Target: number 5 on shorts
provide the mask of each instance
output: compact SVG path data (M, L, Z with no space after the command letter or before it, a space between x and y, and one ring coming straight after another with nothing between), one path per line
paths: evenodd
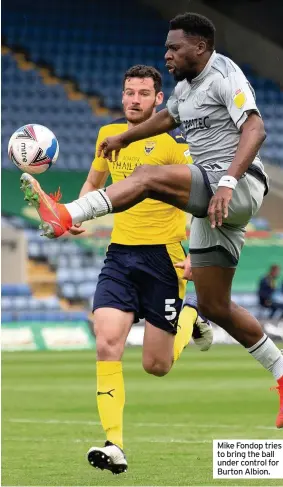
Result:
M175 304L176 299L165 299L165 317L168 321L173 320L176 318L177 314L176 308L173 306L171 305Z

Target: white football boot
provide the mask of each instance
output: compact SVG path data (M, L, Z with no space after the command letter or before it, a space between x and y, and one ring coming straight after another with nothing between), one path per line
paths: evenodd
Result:
M93 468L98 468L102 470L106 469L111 471L114 474L119 474L127 471L128 466L127 462L126 457L122 449L116 445L106 440L105 446L101 448L97 447L91 447L87 453L87 457L88 461Z
M193 329L192 337L194 342L198 347L202 351L207 351L211 346L213 342L213 329L210 321L200 314L198 310L198 306L196 297L186 296L184 300L183 307L188 306L194 308L198 313L196 321L194 324Z

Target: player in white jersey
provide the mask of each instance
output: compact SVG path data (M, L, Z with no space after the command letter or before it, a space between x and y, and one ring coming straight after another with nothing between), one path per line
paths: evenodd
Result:
M264 125L257 107L252 89L240 68L230 59L215 52L214 47L215 28L209 19L197 14L186 13L171 20L166 43L166 65L178 83L167 103L167 107L148 120L117 136L106 138L101 144L98 152L111 160L114 154L135 141L163 133L183 124L194 165L153 167L141 165L126 179L99 191L91 192L69 205L57 205L52 214L45 222L46 232L53 236L68 230L73 224L113 212L123 211L148 197L169 203L193 215L190 239L190 259L182 264L185 270L185 278L192 270L200 310L203 314L223 328L247 349L250 354L272 373L277 382L280 399L280 408L276 421L277 427L283 428L283 357L276 345L264 334L258 321L245 310L231 301L231 286L243 243L246 225L259 208L268 189L268 183L258 152L265 138ZM57 216L57 224L54 223L54 212Z

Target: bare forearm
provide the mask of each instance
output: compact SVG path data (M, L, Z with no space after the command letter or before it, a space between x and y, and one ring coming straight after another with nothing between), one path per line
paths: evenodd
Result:
M105 184L109 173L110 172L106 171L101 172L96 170L92 167L90 170L86 180L83 185L80 192L79 197L81 197L88 193L96 190L103 187Z
M161 134L170 130L176 127L176 123L169 113L167 109L163 109L149 119L135 127L123 133L121 137L123 141L127 145L135 141Z
M93 185L90 181L86 180L81 189L80 194L79 192L79 197L81 197L88 193L89 192L94 191L98 188Z
M246 124L241 133L240 139L236 153L231 165L228 170L227 174L239 180L241 177L247 170L252 163L256 156L266 136L263 124L261 120L252 119L246 121L244 125ZM256 114L252 116L259 118Z

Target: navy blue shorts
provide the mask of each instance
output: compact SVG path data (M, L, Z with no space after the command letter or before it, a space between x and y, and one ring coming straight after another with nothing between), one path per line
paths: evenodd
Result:
M176 334L179 314L181 310L186 285L182 277L184 271L174 268L175 263L185 259L185 253L180 243L176 243L165 245L146 245L136 246L122 245L113 243L109 246L106 256L105 264L100 273L93 303L93 310L106 307L118 309L127 312L134 312L134 323L143 318L151 324L172 334Z

